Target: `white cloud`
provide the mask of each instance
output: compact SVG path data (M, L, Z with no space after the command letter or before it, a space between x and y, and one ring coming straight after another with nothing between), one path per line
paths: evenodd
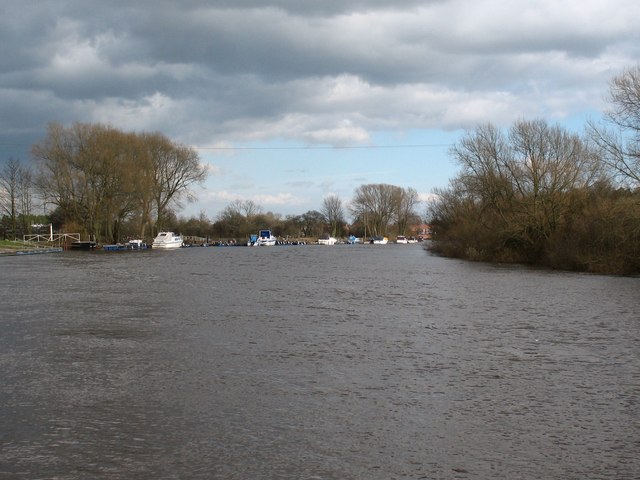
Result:
M541 1L461 0L325 0L321 2L236 0L174 2L143 0L125 3L115 8L108 2L89 0L43 0L37 4L15 0L4 0L0 20L0 111L9 112L0 122L3 143L24 143L22 158L28 157L29 142L42 138L48 122L100 121L127 130L161 131L174 140L198 147L221 147L201 151L216 178L230 178L229 172L217 169L215 158L242 155L228 148L260 144L368 146L380 136L387 138L418 130L456 131L489 121L504 127L519 118L544 117L554 122L602 110L609 79L624 68L637 64L640 54L640 3L626 0ZM218 201L252 191L242 181L223 187ZM274 205L304 200L293 190L262 199ZM336 189L324 179L313 183Z
M418 195L419 201L420 201L428 205L429 204L436 201L440 198L437 194L431 193L419 192Z
M259 205L272 206L294 205L298 205L302 203L302 199L297 198L296 196L290 193L279 193L275 194L260 194L251 196L250 199L254 201Z

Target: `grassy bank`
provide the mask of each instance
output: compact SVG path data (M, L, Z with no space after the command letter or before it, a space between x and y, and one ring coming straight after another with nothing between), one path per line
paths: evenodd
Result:
M25 251L35 251L43 248L32 244L28 242L20 241L0 240L0 254L12 254L18 252Z

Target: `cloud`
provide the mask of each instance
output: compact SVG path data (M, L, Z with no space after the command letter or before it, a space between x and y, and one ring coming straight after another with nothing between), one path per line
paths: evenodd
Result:
M274 206L293 205L301 204L302 200L298 198L294 195L290 193L279 193L275 194L260 194L251 196L251 200L254 200L257 204L262 205Z
M436 201L440 198L439 195L433 193L419 192L418 195L419 201L427 204L428 205Z
M169 1L103 2L80 0L44 0L35 4L6 0L0 16L0 111L7 112L0 121L2 143L41 137L48 121L87 121L107 123L129 130L158 130L179 141L197 146L225 145L236 146L249 142L286 141L310 145L370 145L377 132L435 128L455 130L487 121L505 125L518 118L545 116L552 121L603 108L607 80L640 59L640 34L635 20L640 17L640 5L626 0L543 1L505 2L494 0L325 0L321 2L237 0L173 2Z

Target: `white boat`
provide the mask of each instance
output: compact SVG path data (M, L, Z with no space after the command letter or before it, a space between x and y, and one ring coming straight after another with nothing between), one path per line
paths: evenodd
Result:
M399 235L398 235L396 239L396 243L399 244L408 244L408 240L405 236Z
M140 239L130 239L127 245L127 249L132 250L142 250L147 248L147 244L145 243Z
M335 245L337 241L338 240L334 237L326 235L318 239L318 244L321 245Z
M387 237L379 236L375 236L370 239L370 243L373 244L386 244L388 243L388 239Z
M152 249L171 249L180 248L183 244L183 240L182 236L173 232L159 232L157 236L154 239L152 245Z
M258 246L272 246L276 244L277 238L273 236L271 230L260 230L258 235L257 242L256 242Z
M258 235L256 234L251 234L247 242L247 246L258 246Z

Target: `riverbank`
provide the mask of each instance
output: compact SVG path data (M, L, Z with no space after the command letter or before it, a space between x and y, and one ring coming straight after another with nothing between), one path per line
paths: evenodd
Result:
M62 247L47 246L42 246L31 244L27 242L3 240L0 243L0 256L7 256L18 255L33 254L56 253L63 251Z

